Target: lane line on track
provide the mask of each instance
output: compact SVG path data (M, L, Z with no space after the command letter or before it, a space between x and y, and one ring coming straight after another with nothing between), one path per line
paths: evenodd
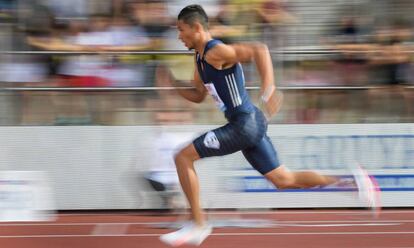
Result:
M321 224L344 225L350 224L361 225L395 225L405 223L414 223L414 220L339 220L317 221L308 220L300 221L281 221L275 220L275 225L287 225L291 224L293 225L310 224L314 223L317 224ZM79 226L102 225L155 225L164 224L167 222L69 222L67 223L0 223L0 227L2 226L6 227L21 226ZM171 223L175 223L172 220Z
M328 211L320 210L322 211L314 210L285 210L281 210L269 211L245 211L241 210L237 211L221 212L208 212L209 214L216 215L258 215L262 214L266 215L297 214L371 214L371 210L338 210ZM65 213L61 213L57 215L62 216L119 216L132 216L136 215L145 216L149 216L149 214L133 212L127 212L123 213ZM401 214L414 213L414 209L400 210L388 210L384 209L386 210L381 211L381 215L388 214ZM183 212L184 215L189 212Z
M315 235L410 235L414 234L414 232L400 232L395 232L284 232L274 233L270 232L244 233L237 232L233 233L214 233L210 236L280 236L287 235L291 236L310 235L308 236ZM9 235L5 235L0 236L0 238L64 238L87 237L147 237L157 237L163 234L155 234L147 233L145 234L109 234L87 235Z

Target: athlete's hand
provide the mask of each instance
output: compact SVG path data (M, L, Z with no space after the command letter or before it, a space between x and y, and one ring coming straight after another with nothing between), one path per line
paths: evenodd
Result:
M270 120L280 109L282 105L283 101L283 93L280 91L274 90L267 98L263 98L261 99L262 105L263 106L262 109L263 109L268 120Z

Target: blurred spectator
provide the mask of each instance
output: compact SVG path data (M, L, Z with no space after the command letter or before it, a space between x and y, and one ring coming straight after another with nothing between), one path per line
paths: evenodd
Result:
M86 18L90 13L89 4L90 0L72 0L68 1L54 0L44 0L43 3L50 8L53 12L59 23L60 22L66 22L64 21L68 19L79 18Z
M132 3L133 13L133 17L138 24L142 27L150 38L154 38L163 39L165 32L169 30L170 27L174 20L168 15L168 11L165 0L150 0L148 1L140 1Z
M287 42L285 41L288 39L286 33L288 25L297 23L298 19L289 9L288 3L282 0L262 0L256 8L257 22L258 29L261 40L268 46L271 51L282 50L286 47ZM282 74L284 65L284 58L283 54L273 54L272 58L275 69L275 83L280 86L284 79Z
M145 49L151 46L151 40L147 38L142 29L133 26L125 19L121 18L117 18L113 20L105 16L92 16L89 26L86 26L84 21L70 20L67 35L61 38L56 38L44 40L33 37L29 39L30 44L48 50L91 51L127 51ZM98 55L87 55L65 56L58 73L65 77L64 86L90 87L103 86L138 86L143 83L145 83L144 70L134 66L129 66L121 63L117 56L110 55L106 56L97 54Z
M0 21L8 23L0 28L0 45L2 50L49 50L83 52L103 52L91 55L46 55L34 54L2 55L0 63L1 81L12 86L115 86L119 87L140 86L170 87L173 82L187 82L193 78L194 66L193 56L183 55L159 55L107 54L103 51L167 50L186 50L177 38L177 33L174 27L178 11L187 4L187 0L76 0L70 1L46 0L0 0ZM407 119L412 113L412 93L403 86L412 83L414 75L409 50L412 45L410 11L414 6L409 0L400 4L371 2L364 7L365 0L352 3L328 3L317 1L310 2L278 0L198 0L212 18L210 29L214 37L221 39L227 43L260 39L273 50L320 49L318 42L324 34L328 45L338 52L332 60L332 54L292 54L276 54L272 56L276 73L276 82L288 85L325 86L336 85L353 86L367 83L384 86L392 86L384 90L370 91L370 99L387 107L375 108L388 113L383 117L389 119L389 115L407 109ZM298 116L288 122L317 122L326 120L326 108L330 106L352 112L348 97L360 97L335 90L329 94L332 99L318 100L323 96L315 91L306 90L291 99L298 107L292 107L288 116ZM75 111L82 112L92 102L101 109L121 107L148 104L147 107L175 109L190 113L192 107L172 96L168 90L159 90L157 99L138 93L127 103L106 97L106 107L98 101L90 101L74 99L67 101L73 105L83 102L84 106ZM259 81L253 67L245 63L246 82L249 86ZM408 20L389 26L374 26L371 22L375 16L387 25L395 18ZM23 106L35 106L24 95ZM333 27L334 31L327 36L325 32ZM365 7L369 7L370 13L364 15ZM366 31L377 28L376 32L372 34ZM189 113L187 120L192 121L192 117ZM331 122L343 120L332 118ZM293 25L300 21L302 25ZM296 46L287 48L287 44Z
M257 8L256 10L258 17L259 22L261 26L262 37L264 42L268 45L270 49L274 49L283 48L285 36L283 26L287 24L292 24L297 22L297 18L289 11L285 3L280 0L264 0Z
M29 38L29 42L37 47L49 50L90 51L127 51L145 49L152 46L151 41L139 26L133 26L127 19L121 18L117 18L113 19L106 16L99 15L91 17L91 22L87 26L85 21L74 19L69 21L69 28L67 33L61 37L55 37L44 40L34 37ZM94 55L70 55L62 56L60 65L58 69L58 73L60 77L59 81L61 86L74 87L90 87L113 86L121 87L126 86L142 86L146 84L144 66L131 59L127 56L105 55L99 53ZM71 104L57 104L70 112L69 114L62 114L71 116L77 112L82 113L87 112L89 116L95 116L87 119L95 121L102 118L93 113L98 113L101 104L100 101L91 102L84 98L78 95L75 102L70 100ZM73 107L74 104L78 105L83 102L84 103L82 108ZM110 105L111 109L118 106ZM71 112L71 108L76 109ZM69 105L66 107L62 107L64 105Z
M111 86L120 87L128 87L151 86L147 80L145 64L134 60L128 55L111 55L111 64L104 69L103 76L111 82ZM133 51L150 49L154 46L152 40L148 38L144 30L139 26L134 26L125 18L118 17L113 20L108 30L112 40L112 45L101 48L106 51Z
M11 45L10 50L15 51L23 51L32 50L31 46L27 44L26 40L27 36L43 37L47 37L51 34L53 25L53 16L47 7L40 4L39 1L34 1L28 4L23 8L19 10L19 14L25 14L20 18L18 23L14 26L11 39ZM15 84L19 83L20 86L25 85L33 85L33 83L37 85L45 81L49 73L48 70L48 60L50 56L44 55L37 55L22 54L18 55L3 56L3 62L0 66L0 70L2 77L1 81Z
M371 79L374 85L381 85L390 86L385 89L373 90L371 92L372 101L375 101L376 97L386 98L385 105L381 110L387 112L386 114L395 113L395 104L393 104L396 100L403 99L406 112L401 115L408 117L412 116L413 112L413 96L412 91L404 89L402 86L414 83L410 82L411 58L409 52L412 40L412 33L410 25L404 21L398 21L389 27L382 27L377 30L375 38L376 43L373 47L370 58L370 63L372 67L372 74Z
M331 38L334 44L333 48L339 51L334 66L338 75L336 82L331 82L345 86L359 85L367 82L367 77L365 76L367 71L368 53L371 48L371 44L362 30L357 18L352 16L343 16L340 20L338 28Z
M398 22L389 28L385 27L381 28L376 32L375 41L376 42L370 57L370 61L374 68L374 73L378 76L374 79L377 83L390 85L407 84L407 78L406 74L410 61L410 57L408 51L408 46L412 36L410 28L405 22ZM379 78L378 75L382 75Z
M145 35L151 39L151 49L163 49L165 44L170 41L165 38L174 20L169 16L167 11L166 2L161 0L156 0L144 1L140 1L135 1L129 4L131 12L131 17L137 25L141 26L145 34ZM135 58L146 63L146 72L147 74L145 80L148 86L153 86L155 83L155 70L160 61L165 57L161 55L146 55L144 56L140 55Z
M237 9L231 4L229 0L221 0L219 4L219 9L218 13L215 17L211 22L210 33L216 38L221 40L225 43L229 44L234 42L240 37L247 33L247 26L238 24L233 22L233 18L237 15Z
M77 18L85 18L96 15L117 16L118 13L115 11L119 11L119 6L121 6L125 0L72 0L68 1L54 0L40 0L42 4L49 7L53 12L55 16L58 23L66 23L67 20ZM23 0L28 1L30 0Z
M110 62L107 57L99 55L83 55L79 56L70 56L62 65L59 71L59 74L64 75L66 79L63 86L86 87L108 86L110 83L108 79L101 73L106 67L110 65ZM109 31L110 20L107 16L92 16L89 24L86 28L87 31L78 32L74 29L72 35L66 37L65 43L69 45L76 45L78 51L98 51L102 50L106 47L113 45L113 40ZM76 27L76 24L71 26L76 29L82 27Z

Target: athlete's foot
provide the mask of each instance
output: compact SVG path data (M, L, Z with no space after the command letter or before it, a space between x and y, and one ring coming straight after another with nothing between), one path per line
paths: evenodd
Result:
M377 183L374 177L369 176L366 170L363 169L360 165L356 164L352 169L352 173L358 190L358 195L360 199L367 207L371 209L374 216L376 217L379 215L381 208L381 204L380 200L381 194L380 188Z
M199 226L193 223L194 222L189 222L180 229L180 230L166 234L160 236L160 240L165 243L171 246L176 247L185 244L195 245L198 246L211 234L212 230L212 226L208 224L204 224L203 226Z

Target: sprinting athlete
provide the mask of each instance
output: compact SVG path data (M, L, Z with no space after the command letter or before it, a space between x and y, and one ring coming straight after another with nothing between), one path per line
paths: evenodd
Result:
M199 181L194 166L194 162L201 158L226 155L240 151L252 166L279 189L323 187L337 182L338 178L318 174L310 171L302 172L292 172L280 163L275 149L266 133L267 129L267 120L263 112L253 105L245 89L245 84L241 62L255 61L261 80L261 96L268 116L275 115L281 103L281 97L277 93L274 81L272 61L267 47L261 43L227 45L218 40L213 39L208 30L208 18L202 7L198 5L189 5L179 13L177 23L179 34L179 38L187 48L196 50L195 56L196 70L193 83L195 88L190 90L182 89L178 90L181 95L190 101L198 103L202 102L208 93L212 96L219 109L224 112L228 124L203 134L176 154L175 162L180 183L191 209L191 221L180 230L160 236L161 240L169 245L176 246L183 244L199 245L212 232L212 228L206 221L199 201ZM364 176L364 185L372 185L370 177Z

